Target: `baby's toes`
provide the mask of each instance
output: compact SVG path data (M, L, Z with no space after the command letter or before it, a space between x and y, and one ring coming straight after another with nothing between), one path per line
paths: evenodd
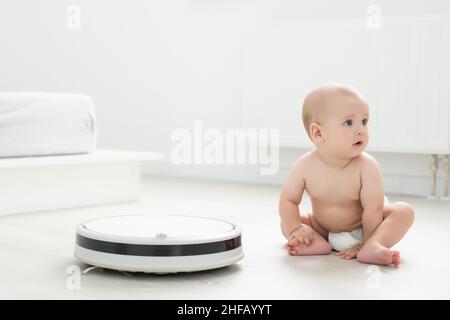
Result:
M398 267L400 263L400 253L397 251L395 251L392 257L392 264L396 267Z
M286 244L285 246L285 250L289 253L287 254L291 254L295 251L294 246L292 246L288 244Z

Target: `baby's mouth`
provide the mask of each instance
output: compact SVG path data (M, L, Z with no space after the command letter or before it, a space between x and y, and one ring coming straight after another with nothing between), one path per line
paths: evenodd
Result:
M359 146L363 144L363 142L361 141L359 141L355 143L354 142L353 146Z

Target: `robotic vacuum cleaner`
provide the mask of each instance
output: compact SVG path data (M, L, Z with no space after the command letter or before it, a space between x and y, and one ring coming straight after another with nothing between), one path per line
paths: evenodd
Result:
M243 252L241 244L241 229L236 225L226 221L210 218L179 215L158 216L142 215L130 215L99 218L78 225L76 233L75 257L86 264L121 271L156 273L166 273L189 272L218 268L233 264L243 258Z

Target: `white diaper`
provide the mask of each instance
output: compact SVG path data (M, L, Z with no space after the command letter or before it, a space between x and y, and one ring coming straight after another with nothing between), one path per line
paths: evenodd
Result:
M334 250L339 251L345 250L350 248L361 243L363 236L362 227L354 230L350 232L346 232L332 233L331 231L328 235L328 241L331 246ZM384 200L384 205L389 204L388 198L385 195Z
M361 243L362 237L363 235L361 227L350 232L331 233L331 231L328 235L328 241L332 248L337 251L341 251L347 249L348 249L356 245Z

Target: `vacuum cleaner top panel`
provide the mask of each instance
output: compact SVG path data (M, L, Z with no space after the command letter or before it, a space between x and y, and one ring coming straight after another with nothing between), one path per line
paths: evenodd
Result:
M231 223L217 219L201 217L176 215L166 216L132 215L130 216L119 216L95 219L79 225L77 233L82 236L98 240L139 244L190 244L201 243L224 240L233 238L241 234L240 228Z

